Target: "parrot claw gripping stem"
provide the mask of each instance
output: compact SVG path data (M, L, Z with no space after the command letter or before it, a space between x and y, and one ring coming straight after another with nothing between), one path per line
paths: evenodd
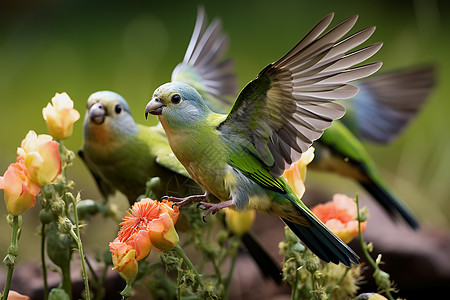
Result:
M163 200L167 200L173 202L172 207L175 205L179 207L182 207L189 204L206 200L207 195L205 194L201 195L194 195L182 198L173 197L169 196L164 196L160 199Z
M198 203L197 208L206 209L206 211L203 216L202 218L205 223L206 223L206 216L210 214L211 212L213 215L217 212L224 208L230 207L235 205L233 200L224 201L224 202L216 203L202 202Z

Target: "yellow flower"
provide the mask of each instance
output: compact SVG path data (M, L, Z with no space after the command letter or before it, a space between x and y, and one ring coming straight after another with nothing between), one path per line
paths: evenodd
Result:
M31 180L29 172L25 166L24 159L19 156L16 163L11 163L3 177L0 177L0 189L4 189L5 196L4 197L8 212L15 216L19 215L28 209L34 206L36 201L35 197L40 190L40 187Z
M248 232L254 221L256 214L255 210L251 210L237 211L227 208L225 208L225 219L227 226L231 232L239 236L241 236Z
M42 110L43 117L46 122L49 133L57 140L64 139L71 136L73 131L73 126L74 122L80 118L80 114L77 110L73 108L73 102L65 92L61 94L57 93L52 99L52 103L48 103L48 105Z
M37 135L34 131L30 130L26 137L21 144L17 151L17 154L24 159L26 168L29 170L31 178L37 185L42 186L49 184L61 173L61 161L58 148L59 144L51 139L53 138L48 135Z
M304 195L305 189L304 183L306 176L306 166L313 160L314 156L314 148L310 147L306 152L302 154L301 158L296 162L292 164L291 168L284 172L283 176L287 181L289 185L297 196L299 199Z
M335 194L332 201L324 204L319 204L310 210L337 236L345 243L349 243L354 237L358 235L358 221L354 219L357 217L357 208L354 199L342 194ZM365 232L366 222L361 222L361 231Z

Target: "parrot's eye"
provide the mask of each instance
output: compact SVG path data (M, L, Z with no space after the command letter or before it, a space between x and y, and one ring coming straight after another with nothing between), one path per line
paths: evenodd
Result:
M122 108L120 104L117 104L115 107L115 113L118 114L122 111Z
M178 94L174 94L171 98L171 102L174 104L179 104L181 101L181 96Z

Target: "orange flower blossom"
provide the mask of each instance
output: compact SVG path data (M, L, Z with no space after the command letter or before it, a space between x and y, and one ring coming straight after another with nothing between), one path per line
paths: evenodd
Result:
M310 147L306 152L302 154L301 158L296 162L292 164L291 168L284 172L283 176L287 181L289 185L297 196L299 199L304 195L305 189L304 183L306 176L306 166L313 160L314 156L314 148Z
M357 207L354 199L342 194L335 194L331 202L316 205L311 211L337 236L345 243L349 243L354 237L358 235L358 222L355 218L357 217ZM366 222L361 222L361 231L364 232L366 226Z
M40 187L31 180L29 172L25 166L24 159L19 156L16 163L11 163L3 177L0 176L0 189L4 189L4 197L8 212L15 216L19 215L28 209L34 206L36 201L35 196L40 192Z
M17 154L24 159L25 165L29 171L31 178L37 185L42 186L49 184L61 173L61 160L58 148L59 144L51 139L52 137L44 134L38 135L32 130L30 130L18 149Z
M80 118L80 114L77 110L73 108L73 102L65 92L60 94L58 93L52 98L51 102L42 110L43 117L46 122L49 132L56 140L64 139L72 135L74 122Z
M110 248L115 269L117 269L127 281L134 277L137 271L137 262L147 256L150 252L152 247L161 251L168 251L174 248L179 242L179 238L174 227L179 215L179 209L177 206L171 207L172 203L165 200L161 202L147 198L133 204L134 205L128 210L128 215L123 218L118 236L114 241L110 243Z

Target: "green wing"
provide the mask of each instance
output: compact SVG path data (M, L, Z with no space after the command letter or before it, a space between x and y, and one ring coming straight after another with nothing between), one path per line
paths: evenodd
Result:
M398 136L417 115L426 101L435 84L435 70L431 67L422 67L417 69L394 72L375 76L357 83L360 91L352 100L344 104L348 111L342 120L349 128L353 133L361 139L378 143L388 143Z
M139 138L143 141L148 144L151 156L155 158L157 164L173 172L186 177L191 178L190 176L183 166L178 160L173 153L168 142L165 132L161 125L159 124L155 126L147 127L139 124L140 132Z
M116 189L103 179L100 172L96 169L95 165L88 161L85 156L83 150L79 150L78 153L79 156L83 161L88 168L92 175L105 201L106 200L107 200L109 196L113 195L116 191Z
M174 155L173 153L168 153L166 154L162 154L157 156L156 161L158 164L176 173L184 176L188 178L192 178L190 176L183 166Z
M267 189L278 192L284 194L286 193L285 187L285 183L282 177L275 177L268 170L264 168L254 155L241 151L238 153L235 152L230 154L228 163L233 167L238 168L243 174Z
M232 104L237 94L237 79L234 70L234 64L232 59L222 59L228 47L228 38L222 31L222 25L220 20L216 19L207 27L207 22L204 10L201 6L198 11L197 19L193 33L183 61L176 66L172 74L172 82L179 81L190 85L196 89L202 96L206 103L213 111L221 113L228 111Z
M344 107L332 101L339 99L346 99L354 96L358 89L349 82L371 75L381 67L381 63L373 63L354 68L351 67L364 61L377 52L383 44L378 43L350 53L345 54L368 39L374 31L374 27L365 29L338 42L356 23L357 16L348 18L321 36L333 19L332 13L320 21L295 47L279 60L271 64L261 71L258 76L243 89L226 119L218 128L225 138L238 140L266 166L274 176L278 177L305 152L312 142L320 137L325 129L331 125L332 121L343 116L345 112Z

